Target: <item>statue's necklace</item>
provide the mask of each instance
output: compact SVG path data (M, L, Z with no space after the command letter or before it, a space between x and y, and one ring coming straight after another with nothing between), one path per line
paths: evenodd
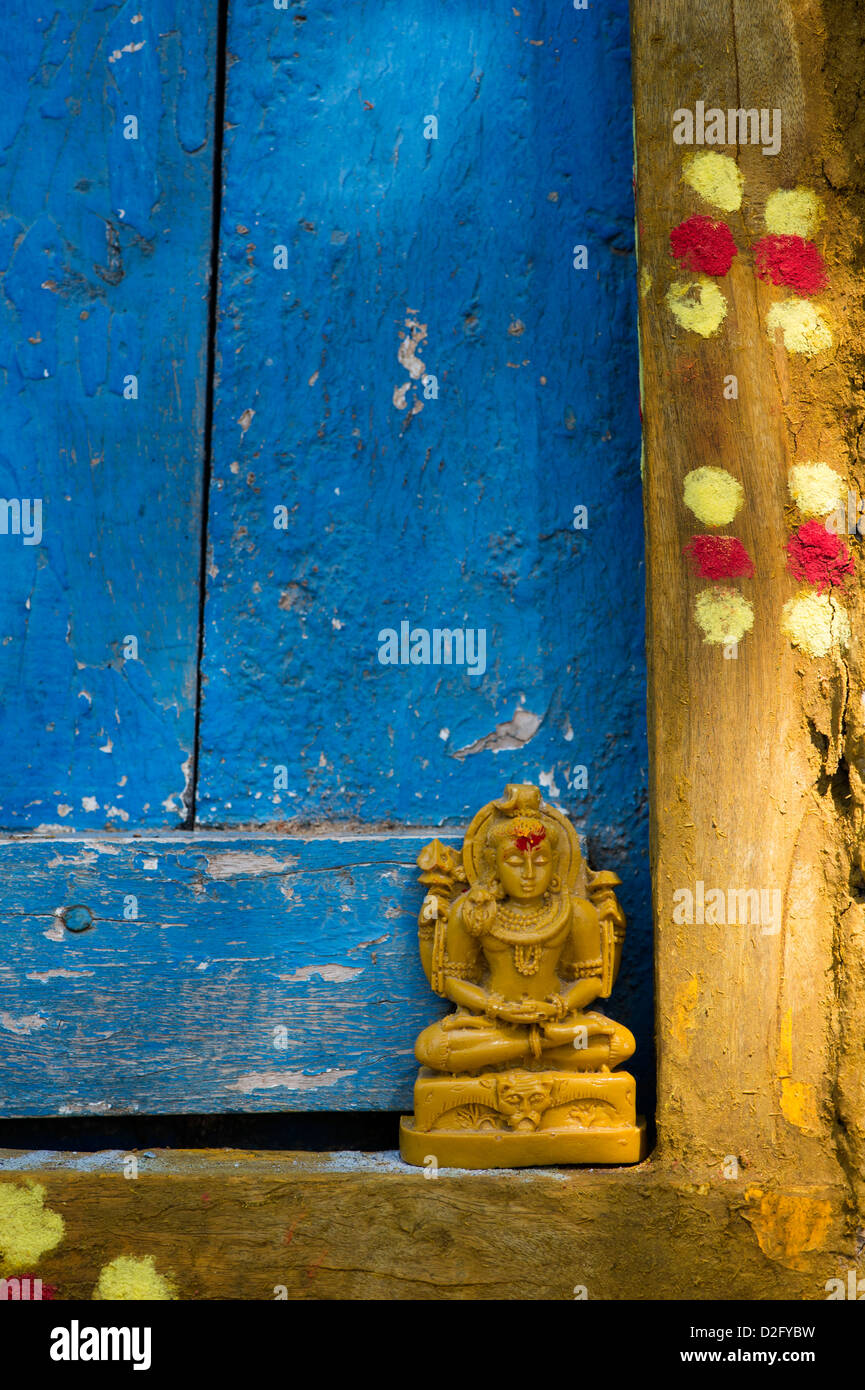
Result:
M519 974L532 977L538 972L542 958L542 946L558 931L566 916L569 904L566 896L563 904L555 899L536 908L520 912L498 903L492 935L512 945L514 965Z

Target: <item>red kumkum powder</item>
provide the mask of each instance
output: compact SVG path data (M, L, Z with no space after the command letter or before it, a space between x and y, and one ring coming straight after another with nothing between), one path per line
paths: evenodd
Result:
M41 1286L41 1299L44 1301L53 1300L58 1291L57 1287L47 1283L43 1282ZM30 1281L30 1289L32 1294L34 1285L38 1277L31 1274L21 1274L14 1277L19 1280L19 1287L22 1287L26 1281ZM13 1295L11 1287L7 1281L5 1292L5 1299L9 1300L13 1299ZM4 1299L4 1293L0 1292L0 1299Z
M515 835L514 838L517 849L522 853L533 850L539 846L546 837L546 828L541 824L535 832L524 835Z
M802 525L788 540L788 569L796 579L816 586L819 592L832 587L844 587L845 577L855 573L854 561L845 543L839 535L828 531L820 520L812 520Z
M758 277L773 284L788 286L805 295L813 295L825 289L828 279L823 260L815 244L799 236L791 235L772 234L762 238L754 246L755 270Z
M671 254L683 268L717 277L726 275L737 252L736 244L726 223L714 221L707 216L697 214L690 217L674 228L670 233Z
M691 557L696 572L703 578L714 579L741 577L751 578L754 572L753 563L741 542L734 537L707 535L694 535L682 552Z

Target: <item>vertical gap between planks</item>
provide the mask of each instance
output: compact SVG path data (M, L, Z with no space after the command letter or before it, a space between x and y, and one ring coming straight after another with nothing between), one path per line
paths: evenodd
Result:
M223 177L222 172L225 110L227 29L229 0L218 0L217 13L214 110L211 236L205 394L205 408L199 570L198 634L196 662L195 714L190 789L184 829L195 829L198 785L202 697L202 667L204 652L205 615L207 591L207 557L209 500L212 466L212 449L216 347L218 321L219 271Z

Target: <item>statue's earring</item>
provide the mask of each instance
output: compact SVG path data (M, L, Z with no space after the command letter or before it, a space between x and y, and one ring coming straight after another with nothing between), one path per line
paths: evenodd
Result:
M503 900L507 896L506 892L501 883L497 878L493 878L490 884L490 891L495 899L499 901Z
M549 892L558 892L561 887L561 881L558 874L554 874L552 878L551 877Z

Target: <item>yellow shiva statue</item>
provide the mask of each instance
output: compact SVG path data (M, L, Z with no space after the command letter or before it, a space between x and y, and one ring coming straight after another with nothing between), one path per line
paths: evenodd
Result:
M401 1121L401 1154L408 1163L471 1168L569 1163L635 1163L645 1154L645 1125L636 1119L634 1077L613 1070L634 1053L636 1041L626 1028L589 1006L610 994L619 969L626 921L614 893L619 877L609 872L593 873L584 865L575 829L562 813L542 802L537 786L508 785L503 799L484 806L466 832L462 856L435 840L418 855L421 883L428 889L418 918L421 961L433 990L456 1005L455 1011L419 1034L414 1052L422 1066L415 1088L415 1114Z

